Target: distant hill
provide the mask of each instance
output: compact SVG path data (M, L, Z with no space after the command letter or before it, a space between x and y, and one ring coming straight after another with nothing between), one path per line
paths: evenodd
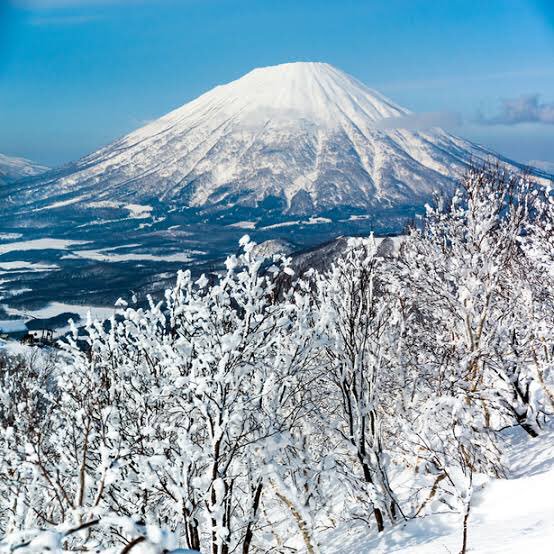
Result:
M48 167L38 164L23 158L11 157L1 154L0 155L0 184L3 183L13 182L26 177L36 176L45 172L49 169Z

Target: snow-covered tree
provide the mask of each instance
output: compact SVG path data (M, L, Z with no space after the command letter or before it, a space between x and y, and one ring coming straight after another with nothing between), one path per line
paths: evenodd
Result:
M533 319L528 309L527 291L520 285L525 266L525 259L519 242L533 211L531 184L523 178L506 175L497 168L469 172L462 187L451 199L439 201L436 207L429 207L421 229L412 229L402 247L401 270L409 303L412 307L415 326L419 321L420 363L436 394L456 394L463 390L468 402L480 404L484 412L488 426L500 426L506 418L513 418L530 433L536 433L534 427L532 399L525 391L529 382L535 378L525 360L527 354L514 347L515 320L519 331Z
M284 259L277 257L269 268L263 258L253 255L253 244L247 238L242 241L243 254L227 259L225 272L211 286L205 277L194 280L189 272L181 272L173 289L168 290L164 301L144 309L125 309L107 325L90 321L83 337L75 330L56 373L55 396L50 398L49 459L40 451L40 461L53 507L46 520L52 523L81 522L105 512L128 517L138 514L147 524L171 526L187 547L197 549L208 544L213 553L222 554L240 547L246 553L252 545L264 493L285 482L276 471L269 475L263 468L291 449L291 441L282 438L300 436L297 428L308 402L310 370L314 362L310 349L309 302L292 292L278 299L275 282L282 273L292 273ZM114 532L113 540L126 540Z
M326 432L337 441L337 449L345 454L342 460L345 479L354 474L363 485L364 501L370 505L379 531L384 529L386 520L393 522L402 515L389 481L386 452L388 407L393 403L389 394L396 356L395 337L398 331L398 319L394 301L391 297L382 261L378 255L376 241L372 237L368 239L351 239L346 253L335 262L327 272L317 275L314 280L316 302L318 309L318 327L322 337L322 362L325 368L321 378L330 400L322 404L322 415L328 422Z

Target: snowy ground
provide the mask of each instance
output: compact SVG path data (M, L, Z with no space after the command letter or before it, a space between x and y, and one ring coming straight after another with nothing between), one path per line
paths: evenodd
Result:
M62 259L69 259L82 258L106 262L111 262L115 263L119 262L138 261L160 261L186 263L190 262L194 259L191 254L204 253L200 251L186 251L179 253L164 255L157 255L146 253L130 253L120 254L112 252L117 248L112 249L88 250L73 251L75 252L69 255L63 256Z
M64 250L76 245L86 244L88 241L80 241L60 239L50 238L42 238L33 240L14 242L9 242L4 244L0 244L0 255L12 252L31 251L36 250L40 251L47 250Z
M539 438L531 439L520 430L512 430L506 437L505 466L507 470L507 479L492 479L479 491L474 494L469 521L469 552L481 554L554 554L554 420L549 426ZM391 553L416 554L457 554L461 549L462 516L454 514L430 515L389 530L378 538L366 539L367 530L361 527L347 530L338 529L328 534L324 554L386 554Z
M108 319L116 313L116 308L108 306L106 307L86 305L71 304L58 302L52 302L41 308L35 309L24 309L12 308L5 304L1 306L7 315L19 318L10 320L0 320L0 332L4 332L8 333L25 330L27 328L25 323L32 319L45 320L66 314L65 320L63 322L53 326L56 336L60 336L70 331L69 319L73 319L77 325L82 325L86 322L89 312L92 318L101 321Z
M6 307L6 312L11 316L21 316L39 319L45 319L52 318L64 313L74 314L78 314L81 318L86 320L89 311L92 318L102 320L110 318L115 312L115 307L105 307L71 304L56 302L52 302L42 308L37 309L21 310L14 308Z
M22 272L37 272L50 271L59 269L58 265L50 264L46 264L36 263L24 261L12 261L8 262L0 262L0 274L4 274L6 272L11 272L15 271Z

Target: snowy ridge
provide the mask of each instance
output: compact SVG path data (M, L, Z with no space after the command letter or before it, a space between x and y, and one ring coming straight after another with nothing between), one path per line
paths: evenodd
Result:
M6 180L13 181L21 178L34 176L45 172L49 169L47 167L33 162L23 158L13 157L9 157L0 153L0 180Z
M269 198L275 198L285 213L317 213L333 207L354 207L365 208L407 206L420 203L436 190L449 189L472 161L497 159L496 154L437 129L416 131L379 125L381 121L393 122L409 112L343 72L325 63L300 62L256 69L237 80L215 88L172 112L48 177L21 189L19 197L25 203L37 203L46 208L102 201L147 203L156 200L172 206L217 207L255 206ZM518 165L501 160L514 168Z

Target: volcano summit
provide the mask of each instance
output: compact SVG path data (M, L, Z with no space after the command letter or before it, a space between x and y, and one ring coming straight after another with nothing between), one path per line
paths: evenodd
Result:
M366 209L419 205L435 190L449 189L471 161L499 158L494 153L438 129L416 131L400 127L410 112L343 72L325 63L301 62L256 69L236 81L217 87L159 119L76 162L19 188L17 203L41 208L102 201L145 203L159 202L168 206L213 208L219 210L236 206L258 206L269 199L285 213L316 214L334 208L352 207Z

